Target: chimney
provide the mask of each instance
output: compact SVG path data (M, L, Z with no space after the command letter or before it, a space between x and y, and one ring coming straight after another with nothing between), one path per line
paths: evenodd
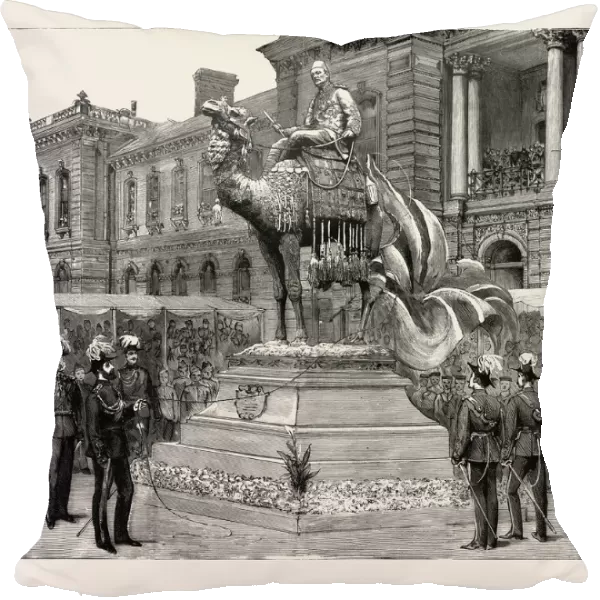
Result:
M195 103L194 116L200 116L203 104L210 99L218 100L225 96L231 106L234 101L234 89L239 81L236 75L204 68L200 68L193 75L195 86Z
M137 102L136 100L132 100L131 103L131 117L136 117L137 113Z

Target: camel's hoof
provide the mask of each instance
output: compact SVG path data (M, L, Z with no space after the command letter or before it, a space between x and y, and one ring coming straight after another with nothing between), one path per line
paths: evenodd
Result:
M307 339L305 338L296 338L291 342L291 346L296 347L302 346L306 346L307 344Z

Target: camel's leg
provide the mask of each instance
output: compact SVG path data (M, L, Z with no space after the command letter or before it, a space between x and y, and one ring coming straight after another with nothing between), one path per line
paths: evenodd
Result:
M367 207L367 221L365 229L365 233L366 241L365 245L368 253L367 258L372 260L380 253L381 241L383 230L383 213L378 203Z
M362 296L361 311L361 318L359 328L357 332L348 336L347 343L354 344L361 344L365 343L364 339L366 332L369 319L374 300L371 295L370 286L368 282L359 282Z
M287 291L285 285L285 269L283 259L278 248L272 243L259 236L258 239L260 250L269 268L272 277L274 297L277 303L277 327L275 337L276 341L287 341L287 336L285 318L285 309L287 297Z
M280 249L285 267L285 286L294 309L296 321L296 330L295 343L305 343L308 337L306 331L303 312L302 299L302 288L300 276L300 240L298 235L290 233L282 235L280 245Z

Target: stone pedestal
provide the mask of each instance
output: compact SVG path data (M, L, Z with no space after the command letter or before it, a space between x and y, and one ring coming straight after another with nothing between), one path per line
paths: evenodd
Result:
M340 480L359 480L385 478L438 478L453 477L448 454L448 438L446 430L426 418L409 402L405 389L411 382L395 373L395 362L387 350L367 347L361 348L328 344L301 348L271 346L267 344L252 347L229 359L229 369L219 375L220 389L217 402L182 426L180 444L155 444L152 458L173 465L224 470L230 473L275 478L286 477L283 462L276 452L286 450L287 428L294 429L303 451L311 443L311 462L313 470L320 470L317 479ZM244 391L248 385L263 388L257 397L247 398Z

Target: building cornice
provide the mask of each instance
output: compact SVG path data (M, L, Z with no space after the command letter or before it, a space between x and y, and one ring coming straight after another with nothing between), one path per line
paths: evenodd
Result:
M127 132L102 125L96 123L84 118L79 118L69 122L63 122L61 127L54 128L39 134L34 134L34 142L37 153L46 149L69 141L76 140L86 137L101 140L115 138Z

